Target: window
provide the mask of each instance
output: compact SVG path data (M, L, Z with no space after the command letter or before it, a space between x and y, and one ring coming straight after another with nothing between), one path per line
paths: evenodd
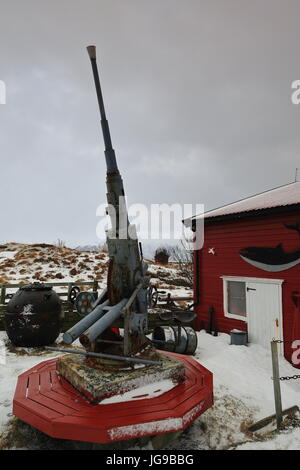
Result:
M246 321L247 312L246 311L246 282L228 280L224 280L224 302L225 316L242 320Z

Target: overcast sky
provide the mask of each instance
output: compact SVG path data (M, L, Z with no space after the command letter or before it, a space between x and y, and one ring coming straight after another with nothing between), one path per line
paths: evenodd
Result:
M103 146L94 87L89 60L85 48L89 44L96 44L103 92L113 140L129 203L203 203L206 210L293 181L296 167L300 167L300 107L291 103L291 82L300 78L300 0L50 0L0 0L0 79L5 81L7 88L7 104L0 107L1 177L0 185L1 219L0 241L41 242L55 242L59 237L71 245L96 242L96 207L105 201L105 173Z

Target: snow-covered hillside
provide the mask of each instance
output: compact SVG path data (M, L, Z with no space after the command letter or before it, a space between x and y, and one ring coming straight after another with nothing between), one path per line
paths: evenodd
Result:
M79 252L74 249L45 244L38 244L30 245L10 243L4 246L0 247L0 283L43 281L53 282L58 281L73 281L94 280L92 279L102 280L106 270L107 261L107 257L106 253L94 251L88 252Z
M77 249L46 244L37 244L29 245L17 243L9 243L5 245L0 245L0 284L17 283L27 283L35 281L46 282L62 282L93 281L95 278L99 283L100 288L103 288L106 284L108 257L105 249L99 250L78 251ZM146 260L149 265L149 274L152 276L151 283L161 289L165 289L177 295L192 295L191 289L186 286L186 280L180 277L177 268L171 265L163 266L159 265L150 260Z

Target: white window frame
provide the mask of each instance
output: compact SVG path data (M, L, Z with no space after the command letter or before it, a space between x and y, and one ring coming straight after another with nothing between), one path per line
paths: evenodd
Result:
M235 314L231 314L228 310L228 292L227 285L228 281L245 282L247 290L247 283L262 283L267 284L265 283L281 285L285 281L281 279L260 278L250 277L228 276L220 276L223 281L223 311L225 317L235 319L247 323L248 319L247 320L248 315L247 308L247 296L246 299L246 316L237 315ZM282 305L282 301L280 301L280 305Z

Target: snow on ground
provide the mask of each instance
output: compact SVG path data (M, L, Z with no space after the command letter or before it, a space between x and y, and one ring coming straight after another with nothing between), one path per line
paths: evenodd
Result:
M230 338L225 333L215 337L201 331L198 335L199 342L196 357L201 364L213 372L214 376L214 389L215 403L213 407L197 419L193 425L166 448L176 450L217 449L300 449L300 428L291 428L273 436L265 438L258 438L246 432L247 426L260 419L274 413L271 359L270 352L258 345L241 346L229 345ZM43 360L53 357L58 354L53 353L37 352L32 349L25 349L26 355L18 355L7 347L5 362L3 365L3 353L0 357L0 436L6 432L8 423L12 415L12 401L18 375ZM300 405L300 381L295 380L281 383L283 408L295 405ZM31 434L25 447L35 448L62 448L64 442L42 437L41 433L35 432L33 442ZM295 369L282 357L280 363L280 375L295 375ZM0 338L3 342L6 338L5 332L0 332ZM14 348L19 352L25 348Z
M259 438L247 433L247 427L254 422L274 413L274 407L271 360L270 351L252 343L249 347L229 345L230 339L225 333L215 337L201 331L198 335L198 346L195 358L214 374L214 406L197 419L191 427L169 445L169 449L189 449L300 449L300 428L296 427L287 429L278 434ZM107 254L103 252L78 252L69 248L41 244L37 245L9 244L0 248L0 282L29 282L38 280L54 282L98 279L101 287L105 286L107 267ZM57 356L59 354L28 348L15 348L10 345L4 332L0 332L0 447L9 448L13 446L28 448L66 448L63 441L51 439L26 425L18 430L18 436L22 435L22 440L15 444L5 438L12 427L12 401L18 375L32 367L43 360ZM175 266L160 266L150 262L149 269L153 283L161 290L165 290L175 295L191 295L191 290L182 283ZM283 409L300 403L300 380L281 382ZM292 375L299 373L282 357L280 363L280 375ZM146 393L153 394L153 390L148 389Z
M167 379L152 383L146 385L142 385L136 389L131 390L120 395L115 395L105 399L101 401L101 404L107 404L124 402L134 400L139 400L147 398L147 399L151 398L155 398L170 390L175 387L176 383L175 385L170 379Z
M276 435L273 439L269 439L262 442L250 442L237 446L237 450L299 450L300 446L300 428L289 428L289 429L281 431L280 434Z
M0 254L0 258L2 262L5 259L13 259L15 257L16 251L1 251Z
M270 352L259 345L240 346L230 345L230 337L222 333L216 338L202 331L198 335L198 346L196 357L199 362L214 374L214 389L215 403L213 408L205 413L192 425L190 429L171 444L168 448L177 449L226 449L230 448L247 449L284 449L289 448L300 449L300 428L295 428L281 433L271 440L257 441L255 437L247 433L246 428L251 424L274 413L274 406L271 358ZM281 382L283 409L296 405L300 405L300 380ZM282 357L280 363L280 375L294 375L296 369ZM246 441L248 444L238 445Z
M5 425L12 415L12 404L13 396L18 376L43 360L59 355L56 353L44 352L36 353L33 348L15 348L15 351L23 353L23 355L16 354L15 352L10 352L8 346L8 340L5 332L0 330L0 435L5 429Z

